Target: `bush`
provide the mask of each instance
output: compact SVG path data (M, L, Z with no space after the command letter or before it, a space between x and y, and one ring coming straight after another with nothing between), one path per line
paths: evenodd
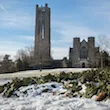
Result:
M87 98L91 98L93 95L97 94L97 93L99 89L97 86L92 83L88 83L90 84L86 84L87 89L86 90L86 91L83 96Z

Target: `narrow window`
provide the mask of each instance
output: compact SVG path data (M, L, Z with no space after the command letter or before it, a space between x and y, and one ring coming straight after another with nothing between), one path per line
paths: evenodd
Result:
M44 24L42 24L42 39L44 39Z
M81 49L81 52L80 57L84 59L87 59L88 55L88 53L87 48L83 46Z

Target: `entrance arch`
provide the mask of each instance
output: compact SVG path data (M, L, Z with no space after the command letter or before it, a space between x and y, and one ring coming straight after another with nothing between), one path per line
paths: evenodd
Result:
M85 68L85 63L82 63L82 68Z

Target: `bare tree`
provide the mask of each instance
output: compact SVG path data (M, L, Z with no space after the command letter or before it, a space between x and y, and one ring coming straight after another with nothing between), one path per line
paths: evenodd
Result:
M8 54L4 55L3 59L0 63L1 64L0 67L0 73L14 72L15 70L14 66L14 62L13 62L11 58L10 60L10 55L6 55Z
M105 51L110 52L110 38L104 35L100 35L97 39L97 45L101 46L100 47L100 51Z
M24 49L18 50L18 51L15 57L16 61L16 63L17 71L22 70L30 69L28 68L30 67L34 57L34 50L32 46L31 47L27 47Z
M107 60L109 56L110 50L110 38L104 35L100 35L97 40L97 43L100 47L100 56L101 56L100 60L101 64L101 68L105 67L107 63L104 62L109 62Z

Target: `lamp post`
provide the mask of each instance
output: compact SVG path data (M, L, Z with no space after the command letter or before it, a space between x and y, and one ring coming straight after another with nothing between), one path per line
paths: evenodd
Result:
M42 70L42 54L40 57L39 68L41 72Z

